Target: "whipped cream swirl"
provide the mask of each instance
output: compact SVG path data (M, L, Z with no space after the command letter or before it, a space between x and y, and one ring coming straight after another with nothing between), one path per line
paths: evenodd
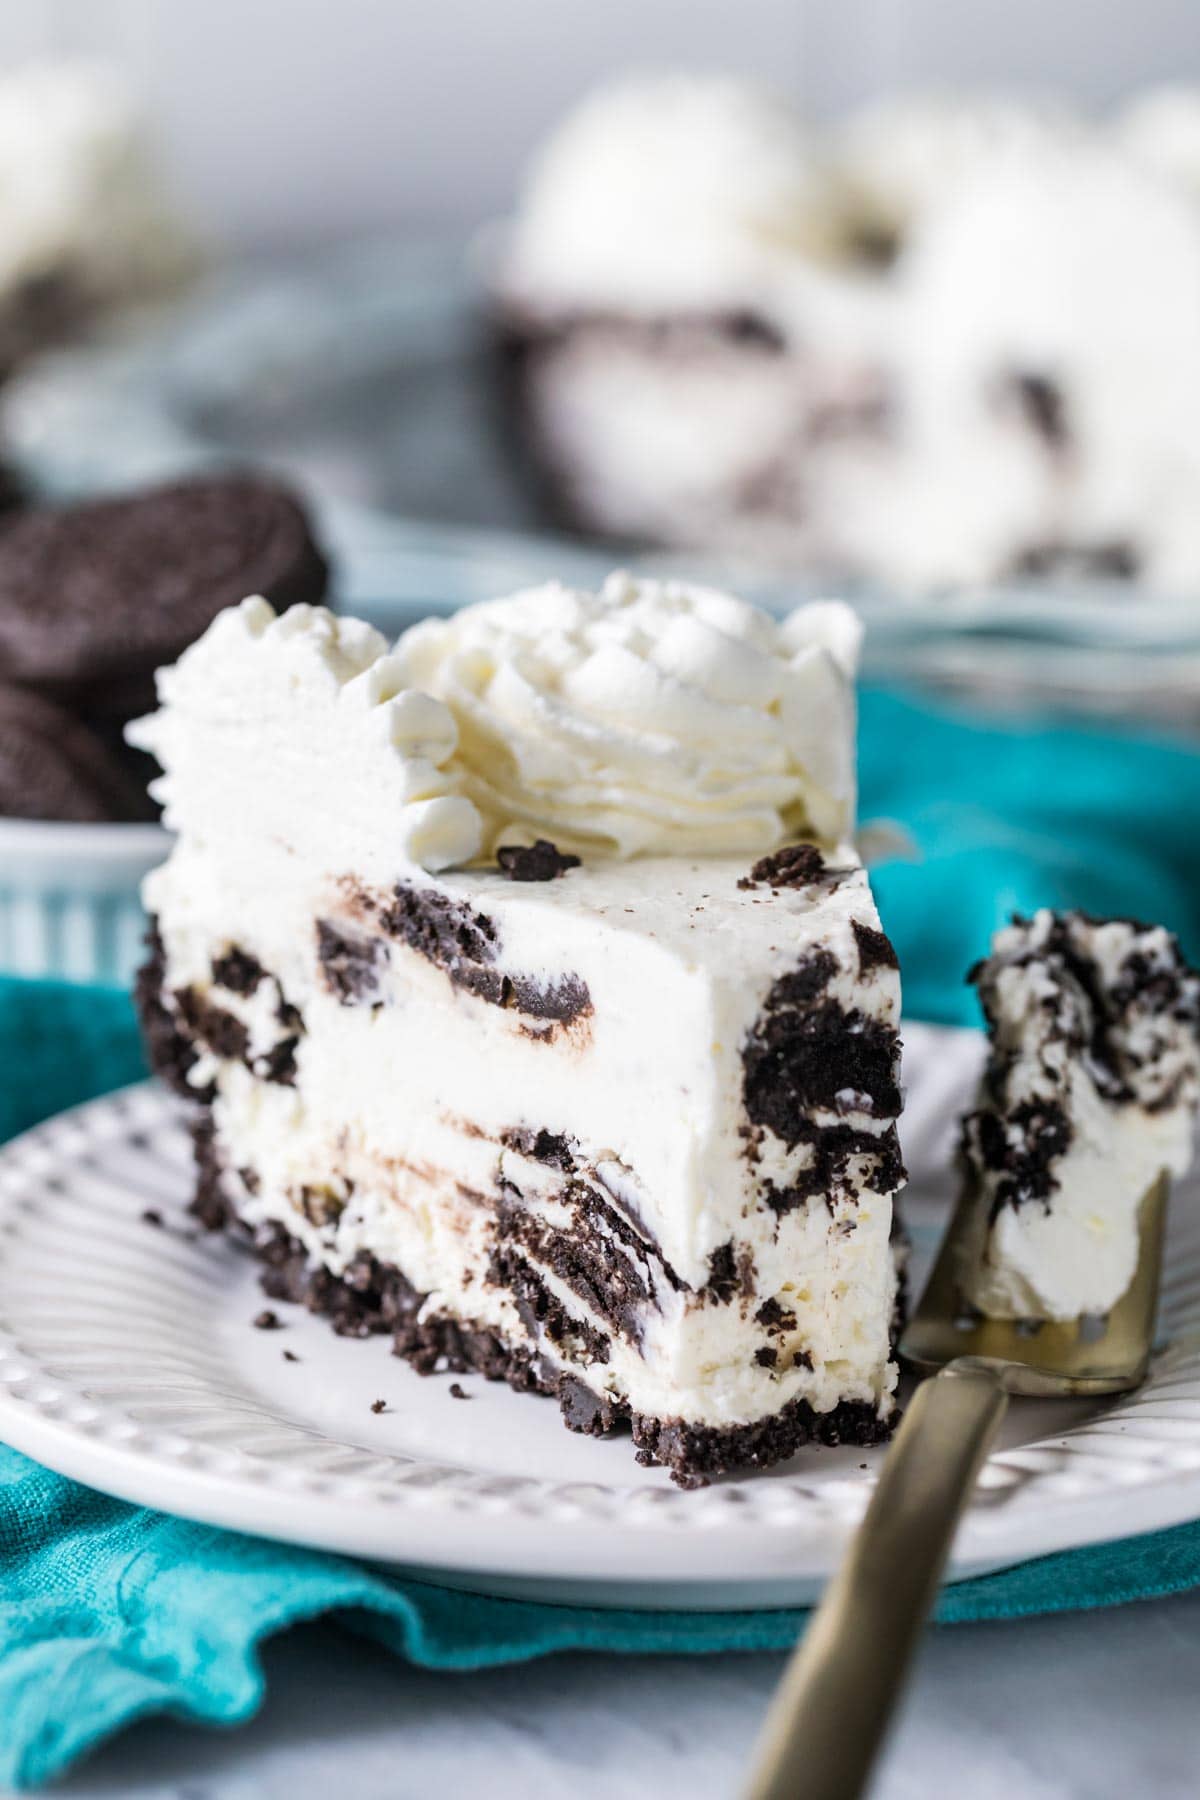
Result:
M166 773L151 785L169 828L238 858L253 857L264 834L285 839L290 851L310 865L334 874L352 872L386 881L406 863L436 870L471 862L480 848L481 826L477 809L462 793L455 765L456 727L449 710L424 693L412 691L381 633L362 621L337 617L322 607L295 605L280 617L265 599L257 596L223 612L175 665L157 673L159 711L127 728L127 740L157 756Z
M101 304L175 284L195 263L195 250L170 201L133 96L111 70L83 62L35 62L0 72L0 189L4 197L4 231L0 239L0 294L6 297L26 284L60 277L71 289L77 302Z
M801 248L821 241L827 230L828 185L803 123L787 103L748 82L719 75L669 74L632 76L598 88L556 131L535 160L504 257L500 284L514 301L533 310L662 314L678 309L736 311L752 302L768 310L775 287L797 276Z
M545 836L586 856L761 853L801 835L836 843L853 831L855 796L853 676L861 633L855 614L836 601L803 606L782 622L729 595L689 584L644 580L616 573L597 595L554 584L421 623L401 637L393 657L398 680L442 701L457 722L458 742L453 760L462 788L482 817L482 853L492 855L498 844Z

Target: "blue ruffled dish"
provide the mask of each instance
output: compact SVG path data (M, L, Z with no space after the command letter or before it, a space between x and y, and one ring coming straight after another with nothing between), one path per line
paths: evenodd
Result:
M15 975L59 977L80 982L127 985L140 959L145 923L138 892L142 876L163 858L169 845L169 835L158 826L141 824L65 824L0 818L0 971Z

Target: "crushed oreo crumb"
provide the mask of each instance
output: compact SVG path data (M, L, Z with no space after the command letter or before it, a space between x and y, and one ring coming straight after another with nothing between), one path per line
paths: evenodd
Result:
M165 1223L162 1213L157 1208L145 1208L141 1214L141 1219L146 1224L158 1228L163 1228Z
M189 1033L184 1029L176 1008L170 1003L165 987L165 949L156 923L152 920L146 939L146 959L136 975L134 997L147 1058L153 1071L177 1094L193 1101L211 1098L213 1088L198 1089L187 1079L197 1059L197 1049Z
M896 969L899 965L895 950L886 934L855 919L851 922L858 953L860 975L865 977L878 967Z
M270 1309L264 1309L255 1316L252 1322L255 1328L259 1330L277 1330L282 1328L282 1322L276 1313Z
M554 1168L567 1175L575 1173L576 1161L566 1135L553 1133L544 1128L536 1129L517 1127L500 1133L502 1145L519 1155Z
M250 1042L248 1029L240 1019L212 1001L192 985L178 991L174 997L179 1014L191 1034L221 1060L248 1062Z
M807 1121L796 1121L797 1142L811 1145L812 1154L806 1166L796 1172L787 1187L781 1187L768 1177L761 1188L763 1201L779 1218L819 1198L832 1214L839 1199L856 1198L865 1185L880 1194L894 1193L907 1178L894 1125L879 1134L858 1130L843 1124L823 1126ZM851 1163L859 1162L858 1171L852 1171Z
M797 966L774 985L768 997L767 1006L777 1008L783 1005L800 1005L813 1001L829 984L838 971L837 958L826 948L815 948L809 952Z
M501 948L498 930L493 919L443 892L399 883L379 916L383 930L444 970L453 985L492 1005L509 1008L530 1017L568 1025L592 1013L593 1007L587 984L572 972L549 984L517 972L510 973L497 966Z
M1042 1101L1024 1100L1012 1108L1004 1119L985 1108L970 1114L963 1120L963 1140L968 1156L975 1145L982 1166L1000 1175L993 1194L993 1217L1006 1203L1017 1207L1033 1200L1046 1200L1058 1187L1056 1164L1070 1147L1074 1133L1064 1106L1048 1098Z
M228 950L214 960L212 966L212 978L214 983L233 993L244 996L253 993L265 977L266 972L260 962L253 956L236 945L232 945Z
M449 1394L457 1400L468 1400L471 1398L458 1382L454 1381L449 1384Z
M381 1414L387 1410L387 1403L383 1398L378 1398L372 1401L370 1409L373 1414Z
M1051 377L1035 371L1019 371L1011 377L1012 389L1030 425L1050 449L1060 452L1067 448L1070 440L1066 398L1061 385Z
M293 1351L284 1347L282 1353L283 1359L290 1363L299 1363L302 1359Z
M899 1036L893 1025L826 997L814 1003L808 965L775 981L743 1049L744 1103L749 1120L770 1130L787 1144L799 1143L811 1127L811 1114L818 1109L842 1114L849 1108L889 1121L901 1111L899 1079Z
M801 888L824 884L835 887L855 871L830 867L817 846L808 843L786 846L760 859L752 867L749 876L741 879L737 885L740 890L749 890L761 885L777 890L788 888Z
M378 993L387 948L381 939L364 934L355 934L327 919L318 919L316 923L318 959L327 986L339 1003L346 1006L373 1002Z
M560 852L552 842L539 838L532 846L500 846L497 851L497 863L510 880L521 882L547 882L580 865L580 858L574 854Z
M297 1072L296 1053L299 1042L299 1034L293 1034L279 1039L267 1052L253 1060L253 1072L266 1081L285 1086L295 1086Z
M795 1329L797 1321L793 1311L784 1308L776 1298L770 1297L760 1305L755 1315L755 1321L770 1330L783 1331Z
M756 1275L752 1252L744 1244L739 1250L731 1239L711 1253L709 1260L709 1278L704 1291L717 1304L729 1304L739 1293L746 1298L753 1293Z

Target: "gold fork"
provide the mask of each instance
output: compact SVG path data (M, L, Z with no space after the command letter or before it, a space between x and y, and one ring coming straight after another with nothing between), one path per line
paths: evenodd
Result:
M1135 1388L1146 1375L1154 1337L1167 1191L1165 1175L1148 1190L1141 1203L1139 1261L1133 1283L1104 1321L1028 1324L964 1318L958 1279L960 1247L972 1199L961 1199L916 1312L901 1340L900 1356L929 1378L916 1390L884 1463L862 1524L780 1681L759 1740L745 1800L856 1800L863 1792L902 1690L960 1518L1011 1396L1086 1398Z

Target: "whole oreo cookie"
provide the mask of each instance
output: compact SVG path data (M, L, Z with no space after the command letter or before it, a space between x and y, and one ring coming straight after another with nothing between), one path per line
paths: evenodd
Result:
M147 817L147 806L138 782L97 733L46 698L24 689L0 684L0 817L93 823Z
M204 631L218 612L252 594L262 594L281 609L297 602L319 603L326 591L328 570L300 504L285 488L254 476L230 476L189 481L127 497L53 510L37 509L0 522L0 681L22 685L99 717L120 717L153 705L152 671L173 660Z

